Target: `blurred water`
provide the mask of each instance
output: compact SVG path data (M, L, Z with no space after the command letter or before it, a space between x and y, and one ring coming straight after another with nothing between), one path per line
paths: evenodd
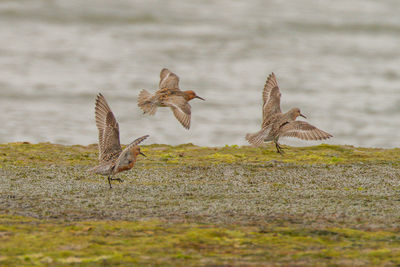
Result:
M283 111L297 105L308 118L309 122L335 135L328 143L378 147L400 147L400 2L396 0L296 1L271 0L225 1L218 0L196 1L165 0L161 1L96 0L88 1L61 1L41 0L7 1L1 0L0 5L0 143L16 141L49 142L65 144L87 144L97 142L97 131L94 121L94 101L96 93L103 92L120 123L122 144L144 134L151 134L148 143L177 144L191 142L201 145L245 144L244 134L258 130L261 123L261 92L268 74L274 70L281 88ZM143 116L136 103L138 92L144 88L153 91L157 88L160 69L166 66L180 76L182 90L193 89L208 101L192 100L192 127L188 132L175 119L171 111L163 107L154 117ZM316 143L301 141L296 145L310 145Z

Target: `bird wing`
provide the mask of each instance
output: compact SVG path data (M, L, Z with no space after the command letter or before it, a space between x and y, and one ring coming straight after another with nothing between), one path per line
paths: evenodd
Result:
M264 87L263 94L263 121L267 120L270 116L277 113L281 113L280 103L280 99L281 95L274 73L271 73L268 77Z
M95 113L96 125L98 129L99 133L99 160L104 161L109 160L112 156L121 152L121 149L119 137L119 126L114 115L111 110L102 94L98 94L95 105Z
M320 140L327 139L334 136L330 134L317 128L314 126L304 121L293 121L282 126L279 130L280 133L281 131L280 137L296 137L305 140Z
M165 68L161 70L160 75L159 89L167 88L170 89L175 89L179 88L179 78L176 74Z
M165 105L171 107L176 118L183 126L184 128L188 129L190 128L191 116L191 107L190 105L183 96L172 96L165 100L164 103Z
M134 141L127 145L127 146L124 150L123 152L125 152L125 150L128 150L135 146L139 144L147 138L149 137L149 135L145 135L145 136L140 137L134 140Z

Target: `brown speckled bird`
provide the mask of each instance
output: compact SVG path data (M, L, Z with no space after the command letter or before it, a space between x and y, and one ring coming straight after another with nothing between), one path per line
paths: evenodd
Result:
M89 170L91 172L107 176L110 188L112 188L111 181L116 180L123 183L123 180L119 178L111 178L116 174L123 171L130 170L134 165L139 154L145 156L140 150L139 144L150 135L146 135L138 138L131 143L123 150L121 148L119 136L119 126L115 117L102 94L98 94L96 99L95 108L95 115L96 123L99 133L98 140L99 138L99 165Z
M260 146L265 142L272 141L274 142L278 153L282 154L284 152L278 142L280 137L296 137L305 140L323 140L332 137L332 135L317 128L309 123L302 121L295 121L298 116L306 117L301 113L299 108L293 108L285 113L281 113L280 102L281 95L274 73L269 75L269 76L264 87L263 94L263 116L262 129L255 133L246 135L246 139L251 145Z
M161 70L160 75L159 90L153 95L147 91L143 90L139 93L138 100L138 106L143 110L144 114L154 115L156 113L157 107L170 107L178 121L187 129L191 128L190 127L191 119L191 107L188 102L193 99L196 98L203 100L205 100L201 97L197 96L195 92L191 90L187 91L181 91L179 88L179 77L168 69L165 68Z

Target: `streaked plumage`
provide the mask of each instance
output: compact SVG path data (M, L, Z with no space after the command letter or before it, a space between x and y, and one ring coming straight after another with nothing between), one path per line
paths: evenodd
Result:
M95 117L96 123L99 133L98 140L99 138L99 165L89 170L94 173L108 176L108 181L111 189L111 181L116 180L122 182L122 180L112 178L112 176L119 172L131 169L134 165L138 154L145 155L140 152L140 148L138 145L150 135L146 135L136 139L123 150L121 148L119 136L119 126L114 115L102 94L98 94L95 103Z
M246 140L251 144L257 146L261 146L264 142L273 141L276 146L277 152L282 154L283 151L278 142L280 137L296 137L305 140L323 140L332 137L332 135L317 128L309 123L302 121L295 121L298 116L306 118L300 111L298 108L293 108L285 113L281 113L280 102L281 94L274 73L269 75L263 90L263 120L261 130L255 133L246 135Z
M196 95L195 91L181 91L179 88L179 77L168 69L165 68L161 70L160 75L159 90L153 95L147 91L143 90L139 93L138 100L138 106L143 110L144 114L154 115L157 111L157 107L170 107L172 110L176 118L186 129L190 129L191 117L191 107L189 101L195 98L204 99Z

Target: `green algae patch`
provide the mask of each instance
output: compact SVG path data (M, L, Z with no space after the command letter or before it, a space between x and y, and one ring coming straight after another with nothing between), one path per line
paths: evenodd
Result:
M257 148L246 146L240 147L236 145L221 147L199 147L192 144L186 144L177 146L161 145L142 145L143 152L147 154L147 158L139 158L140 164L151 166L155 165L172 164L200 166L204 165L224 163L233 164L255 164L269 162L280 162L298 164L327 164L331 165L340 164L363 163L396 164L400 164L400 149L359 148L350 146L322 145L310 147L285 147L285 155L279 155L271 144L261 148ZM82 146L78 145L70 146L66 146L47 143L32 144L26 143L10 143L8 144L0 144L0 166L9 165L60 165L64 166L79 165L93 165L97 164L97 145Z
M84 265L149 264L170 265L183 264L191 266L204 265L235 265L279 263L287 265L298 263L310 265L320 264L349 265L353 263L374 264L400 264L400 235L395 231L363 231L344 228L316 228L282 227L272 224L265 225L261 228L256 226L247 226L186 223L169 223L157 220L135 221L94 221L64 222L32 219L32 218L1 214L0 219L0 265L56 265L65 264Z
M89 146L82 146L78 145L70 146L66 146L48 143L31 144L26 142L18 143L0 144L0 163L3 165L32 165L36 164L41 165L88 165L93 163L97 156L97 146L93 145Z

